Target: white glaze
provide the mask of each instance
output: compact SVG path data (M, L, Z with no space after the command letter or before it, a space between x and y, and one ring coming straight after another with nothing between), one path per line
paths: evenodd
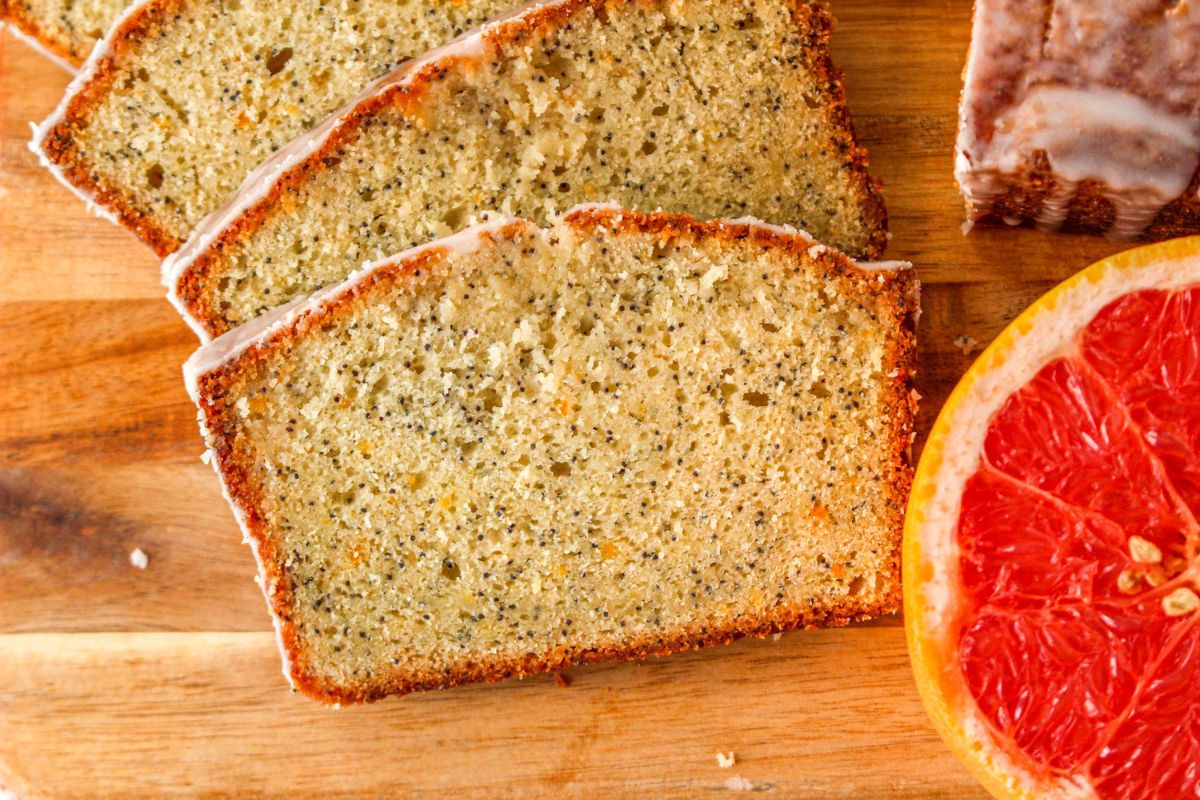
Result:
M1166 204L1183 195L1200 161L1200 66L1195 56L1200 44L1200 4L1181 2L1172 8L1152 0L978 0L961 104L955 175L975 217L990 213L993 201L1016 184L1018 170L1031 164L1035 151L1045 152L1058 186L1039 210L1037 225L1050 231L1061 227L1080 182L1093 180L1105 183L1105 195L1117 212L1110 236L1126 239L1140 234Z
M201 376L235 359L248 349L263 342L301 317L316 311L327 301L337 298L350 291L370 275L384 267L409 260L426 251L435 249L457 254L468 254L474 252L482 245L486 234L493 234L511 223L524 223L528 228L536 230L536 226L530 221L502 215L453 234L365 265L340 282L271 310L200 347L183 366L184 378L188 393L194 401L198 399L198 381Z
M279 148L276 152L248 175L228 201L199 222L182 247L162 262L162 279L172 303L187 318L193 330L203 331L177 298L177 284L184 273L228 227L265 197L283 176L318 150L359 104L408 84L424 67L453 58L479 58L486 53L486 41L507 25L519 24L525 16L537 10L562 4L569 0L527 3L464 34L452 42L434 49L417 59L406 61L368 85L366 89L312 129ZM202 340L207 340L207 334L201 333Z
M753 227L780 236L801 238L809 246L810 252L814 248L839 252L834 248L823 244L806 231L788 224L778 224L766 222L754 216L745 216L737 218L719 218L712 221L722 224ZM912 263L898 260L874 261L862 261L847 257L853 264L862 269L872 271L893 271L910 268ZM563 213L563 217L567 218L576 213L594 210L623 211L622 207L614 201L580 203Z
M30 123L34 133L28 147L38 158L41 165L49 171L56 180L85 202L90 213L114 223L119 224L117 215L88 192L67 180L61 167L50 160L44 150L43 143L48 133L65 118L66 112L73 99L94 76L100 64L111 52L110 39L115 31L124 26L126 22L139 13L154 0L135 0L110 26L106 36L96 42L88 58L68 86L64 95L52 113L39 124Z
M379 269L409 260L429 250L439 250L456 254L469 254L477 251L487 237L510 225L521 224L526 231L550 235L555 228L541 229L531 220L503 215L490 216L489 220L383 259L366 264L342 281L275 308L199 347L183 366L185 385L194 402L198 399L198 381L201 376L234 360L247 350L262 343L303 316L313 313L328 301L341 297ZM823 247L805 233L794 228L766 223L750 216L737 219L720 219L712 221L718 224L759 227L774 234L797 238L810 247ZM614 212L619 222L623 208L613 202L577 204L560 215L563 224L570 225L575 218L594 211ZM875 262L855 262L851 261L863 269L888 271L911 268L911 263L899 261Z
M815 237L804 230L788 224L778 224L766 222L756 217L748 216L724 220L730 224L751 226L778 235L790 236L803 238L813 245L822 246Z
M1097 87L1082 89L1046 85L1031 88L1019 105L1006 110L995 119L995 134L984 152L986 166L964 171L958 177L975 204L988 204L1007 188L1006 177L1020 170L1033 151L1045 151L1058 185L1057 191L1043 202L1037 222L1043 229L1056 230L1064 223L1078 184L1091 178L1106 183L1106 195L1119 210L1111 234L1122 239L1138 235L1162 207L1184 193L1200 159L1200 121L1162 111L1142 99L1117 90Z
M75 66L56 53L52 51L43 43L21 29L14 23L10 21L0 21L0 27L4 27L13 36L43 56L54 62L58 66L72 75L76 74Z
M778 235L799 238L810 244L810 256L826 250L840 253L836 248L823 244L806 231L788 224L779 224L769 223L752 216L745 216L737 218L716 220L724 224L749 226ZM906 261L894 260L866 261L847 257L856 267L868 271L895 271L911 268L912 264Z

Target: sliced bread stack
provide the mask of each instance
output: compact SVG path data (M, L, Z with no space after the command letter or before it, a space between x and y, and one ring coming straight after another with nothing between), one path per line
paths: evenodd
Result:
M207 334L219 334L271 307L338 280L363 263L460 229L491 209L538 218L574 203L610 199L641 209L669 208L705 217L747 215L797 225L853 255L876 256L886 243L885 213L848 120L840 78L826 50L832 22L822 5L794 0L724 0L712 3L680 3L673 0L559 0L531 7L395 70L310 132L287 144L194 232L186 248L168 263L167 275L185 310ZM164 254L175 250L190 227L228 195L258 158L313 123L396 53L347 60L345 43L316 26L303 45L277 50L292 37L256 29L262 21L240 8L188 27L177 20L138 16L126 36L116 31L62 106L40 129L35 147L70 184L116 215ZM195 59L210 51L221 54L220 68L196 78ZM213 37L230 25L238 32L224 45Z
M330 704L674 650L802 626L835 624L894 611L899 601L899 529L909 483L917 281L905 264L854 262L881 254L887 239L884 207L848 119L840 77L826 49L832 22L823 4L794 0L550 0L519 9L387 73L352 98L350 93L412 44L442 38L457 18L377 14L362 0L334 9L319 2L287 26L267 21L248 0L173 12L154 0L116 26L34 144L57 174L168 256L162 269L173 303L207 343L184 367L213 463L255 555L293 685ZM745 219L748 215L805 228L809 234ZM467 17L487 4L454 4Z
M671 0L558 0L533 7L398 69L308 134L292 142L251 176L227 205L200 224L187 244L164 263L165 278L181 310L205 334L218 335L270 308L335 282L362 264L463 228L489 209L538 219L574 203L608 199L630 208L679 210L704 218L745 215L793 224L853 256L876 256L886 243L885 212L853 136L839 77L830 63L826 44L832 22L822 6L791 0L725 0L704 4Z
M323 702L341 702L670 651L803 626L834 624L895 611L899 598L899 540L908 486L916 280L905 264L858 264L797 232L746 222L720 222L591 206L575 209L547 230L526 220L502 218L378 263L292 307L277 310L202 347L184 368L214 463L256 555L293 684Z

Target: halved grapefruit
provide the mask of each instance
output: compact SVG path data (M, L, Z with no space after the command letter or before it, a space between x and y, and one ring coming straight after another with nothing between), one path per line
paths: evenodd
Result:
M904 547L905 616L911 659L924 702L941 734L989 790L998 797L1045 798L1089 797L1156 800L1200 797L1200 381L1200 237L1139 248L1097 263L1044 296L1002 332L961 381L935 423L917 471L906 523Z

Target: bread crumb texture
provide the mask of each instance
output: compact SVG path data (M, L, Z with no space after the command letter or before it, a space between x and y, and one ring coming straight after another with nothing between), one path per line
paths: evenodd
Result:
M506 0L298 0L285 9L270 0L153 0L125 24L106 61L76 99L66 120L53 130L46 144L51 159L67 166L71 182L102 192L164 256L179 246L199 220L219 206L259 162L350 100L368 83L406 59L452 39L512 5Z
M781 629L894 612L899 596L898 549L912 417L910 389L915 282L910 270L872 273L829 251L813 259L802 239L734 225L680 226L678 217L583 212L546 231L518 222L473 253L432 250L413 260L391 262L198 380L201 417L223 478L266 562L266 581L299 689L332 703L559 668L581 661L634 657Z
M825 43L831 23L823 8L791 0L726 0L695 4L662 0L577 0L494 30L482 56L439 60L350 112L323 149L275 183L266 199L231 224L179 279L176 289L189 311L216 335L275 306L339 280L363 264L466 227L491 209L544 221L550 213L578 203L611 200L633 209L682 211L705 218L750 216L794 225L852 255L876 255L884 246L884 212L856 147Z
M101 38L111 23L115 21L127 4L124 0L0 0L0 20L8 21L43 44L49 50L72 64L79 65L87 58L97 39Z

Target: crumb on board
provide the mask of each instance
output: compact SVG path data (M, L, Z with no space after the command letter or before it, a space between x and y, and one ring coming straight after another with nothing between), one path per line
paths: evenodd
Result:
M732 776L725 781L725 788L732 791L755 791L758 787L753 781L741 776Z
M129 560L132 566L140 570L144 570L148 567L149 559L145 552L140 549L140 547L136 547L129 553Z
M560 672L559 673L555 673L554 680L556 687L561 688L566 688L570 686L570 678Z
M964 355L968 355L978 349L978 340L963 333L953 340L953 344L962 351Z
M727 753L721 752L716 752L716 759L719 768L725 769L733 767L736 762L735 752L731 751Z
M771 635L771 640L774 642L778 642L783 636L782 632L776 632Z

